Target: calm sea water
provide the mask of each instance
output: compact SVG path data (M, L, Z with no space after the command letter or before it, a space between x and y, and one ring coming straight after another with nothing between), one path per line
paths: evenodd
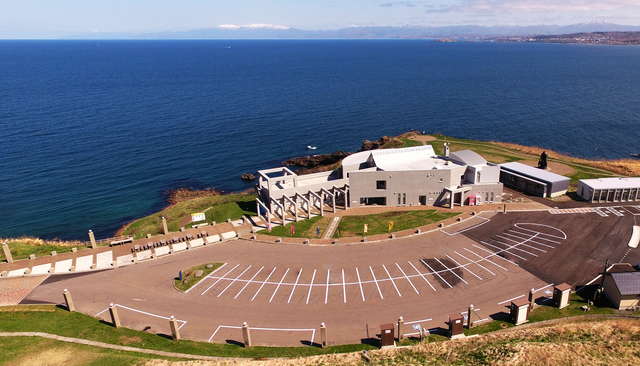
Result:
M481 140L496 140L535 145L586 158L621 158L640 151L640 47L473 43L440 43L413 40L337 41L0 41L0 237L28 234L48 238L85 238L89 229L106 238L125 222L154 212L165 204L165 191L181 186L210 187L238 191L252 186L240 180L240 174L280 165L286 159L307 154L306 145L319 146L315 153L358 150L362 140L401 133L413 129Z

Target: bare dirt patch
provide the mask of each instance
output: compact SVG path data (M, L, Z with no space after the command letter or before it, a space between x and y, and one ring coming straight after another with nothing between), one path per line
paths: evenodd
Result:
M97 355L70 347L64 347L62 348L58 348L46 349L40 352L35 352L13 361L8 365L17 366L55 366L62 365L71 366L88 364L97 358Z

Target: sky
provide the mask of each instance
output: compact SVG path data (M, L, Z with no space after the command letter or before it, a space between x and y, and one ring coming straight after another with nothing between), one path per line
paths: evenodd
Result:
M181 31L214 27L227 24L239 25L260 24L272 24L307 30L319 30L337 29L353 26L435 26L458 25L532 25L551 24L566 25L594 21L607 21L618 24L631 25L640 25L640 0L411 0L405 1L381 0L131 0L0 0L0 38L54 38L83 33L141 33L167 31Z

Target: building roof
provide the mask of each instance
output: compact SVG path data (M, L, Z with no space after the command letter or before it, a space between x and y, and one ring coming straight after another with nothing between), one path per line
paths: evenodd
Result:
M461 150L463 151L452 152L449 156L453 159L461 162L467 165L472 166L486 165L487 161L483 157L476 153L470 150Z
M640 187L640 177L621 177L619 178L610 178L588 179L581 179L580 182L589 187L595 189L612 189L633 188Z
M612 273L610 274L620 293L620 295L636 295L640 294L640 272L626 272Z
M534 179L542 181L548 183L554 183L561 182L570 181L570 178L535 167L529 166L521 163L515 162L510 162L508 163L499 164L502 170L513 172L522 175L530 177Z

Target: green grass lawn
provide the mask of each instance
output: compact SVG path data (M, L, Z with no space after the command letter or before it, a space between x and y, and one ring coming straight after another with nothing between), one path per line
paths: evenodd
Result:
M310 219L305 219L295 223L289 223L283 226L281 225L272 227L272 231L270 233L266 230L260 231L260 234L282 237L309 238L313 238L322 237L323 234L330 222L330 218L326 218L321 216L314 216ZM321 228L319 237L316 234L316 230L317 226ZM295 234L291 234L291 228L292 224L295 228Z
M180 229L180 221L190 217L190 214L205 211L207 222L225 222L229 217L233 220L239 219L244 215L255 215L255 200L257 196L253 195L237 194L229 195L196 198L182 202L167 208L159 212L135 221L124 230L123 235L134 235L136 239L145 237L148 233L154 235L162 234L162 217L164 216L167 220L167 224L170 231L174 232ZM192 227L190 223L184 227Z
M340 230L339 234L337 229L334 234L334 238L372 235L401 231L423 226L459 215L459 213L449 212L439 212L436 210L417 210L415 211L392 211L379 214L365 215L343 216L339 224ZM389 230L389 221L393 221L393 229ZM368 224L368 231L364 234L364 224Z
M552 302L548 301L545 305L536 308L530 314L528 323L534 323L548 320L585 315L615 314L617 311L612 308L610 303L604 298L590 306L590 311L586 312L580 309L583 305L587 305L587 297L590 298L592 293L582 293L585 297L575 293L572 294L569 306L562 309L552 306ZM494 321L477 326L470 329L465 329L463 334L467 335L482 334L502 329L501 324L505 324L508 328L515 326L511 321L501 320L503 321Z
M274 357L300 357L323 354L351 352L378 348L364 344L330 346L325 349L310 346L292 347L268 347L256 346L246 349L240 346L231 344L222 344L181 340L176 342L166 337L122 327L117 329L108 324L90 316L75 312L71 313L56 306L54 312L15 311L9 312L0 312L0 332L41 332L128 346L181 353L225 357L267 358ZM0 351L0 360L6 354L12 351L3 347ZM258 341L254 336L254 342Z
M7 244L14 260L26 259L29 258L30 254L34 254L38 257L42 256L51 255L52 250L58 253L64 253L73 251L71 246L48 244L37 245L24 242L14 242L12 241ZM73 246L80 250L90 248L90 246L78 245L80 246ZM1 259L6 260L3 251L0 251Z
M174 283L175 287L182 291L186 291L197 284L203 279L211 273L222 266L224 264L218 262L214 263L209 263L214 266L211 268L207 268L207 263L187 269L182 271L183 279L181 282L179 275L174 279ZM203 272L202 276L198 278L195 277L195 273L199 270L202 270Z

